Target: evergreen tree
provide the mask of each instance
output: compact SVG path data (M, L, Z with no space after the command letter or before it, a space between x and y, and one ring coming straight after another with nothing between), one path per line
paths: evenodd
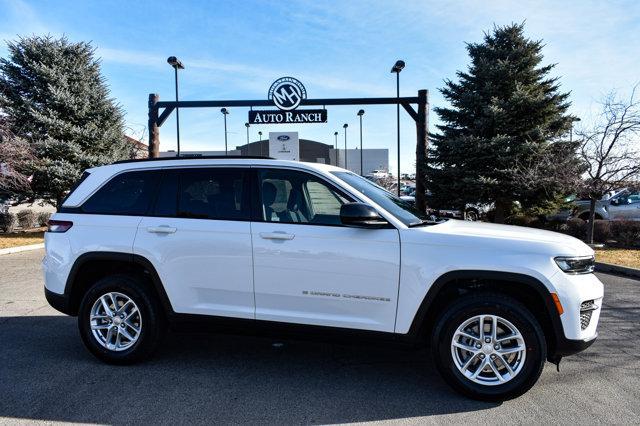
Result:
M38 161L32 162L29 174L33 174L32 189L35 195L57 204L85 168L104 164L128 157L128 149L124 140L123 125L123 114L119 106L109 96L109 90L100 72L100 61L94 57L94 48L87 42L72 43L65 37L57 39L50 36L33 36L8 43L9 57L0 59L0 111L8 117L15 135L31 143Z
M443 124L436 126L439 132L433 135L427 166L427 186L434 195L435 201L464 207L465 203L495 203L495 221L502 222L516 200L526 209L548 205L569 191L579 176L581 164L576 155L577 143L562 141L562 136L568 136L574 117L567 114L569 93L560 93L557 78L548 77L554 65L541 66L543 43L525 38L523 23L504 27L495 27L491 33L485 33L484 42L468 44L467 49L472 61L467 72L457 72L458 82L447 80L441 92L452 107L435 109Z

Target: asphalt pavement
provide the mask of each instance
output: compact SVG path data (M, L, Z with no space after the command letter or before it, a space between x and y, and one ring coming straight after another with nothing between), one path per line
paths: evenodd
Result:
M373 422L415 423L524 423L549 424L640 423L640 281L599 273L606 291L597 342L584 353L563 359L560 374L549 362L535 387L520 398L500 404L478 402L461 397L448 388L435 371L425 350L408 350L388 347L343 345L197 333L170 333L153 360L135 366L117 367L101 364L84 349L78 334L75 318L67 317L50 308L44 298L40 262L43 250L0 256L0 423L55 422L172 424L179 423L260 423L279 424Z

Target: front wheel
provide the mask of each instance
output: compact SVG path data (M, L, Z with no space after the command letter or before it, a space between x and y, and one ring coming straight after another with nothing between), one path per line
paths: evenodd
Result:
M546 344L543 332L539 324L526 307L514 299L496 294L485 293L475 294L471 293L447 307L437 322L432 338L432 353L438 369L447 383L463 394L475 399L491 401L500 401L514 398L524 393L533 386L541 374L546 358Z
M465 211L464 216L464 220L471 221L479 221L480 219L480 217L479 212L473 209L468 209L470 210Z

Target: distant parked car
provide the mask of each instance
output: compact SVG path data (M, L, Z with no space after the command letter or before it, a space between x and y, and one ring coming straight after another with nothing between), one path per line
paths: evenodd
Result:
M466 206L464 211L462 211L453 207L436 209L428 208L428 213L438 217L461 219L471 221L479 221L486 214L490 207L491 206L468 203ZM415 186L413 190L406 195L403 195L399 198L415 207ZM430 192L427 192L427 201L430 197ZM429 204L428 200L426 204Z
M606 196L602 199L596 202L595 211L595 220L640 220L640 192L636 190L632 190L628 188L624 188L615 192L610 196ZM585 220L589 220L590 200L579 200L574 202L575 206L570 217L576 217Z
M390 176L390 175L387 171L383 170L373 170L373 171L366 176L366 177L370 177L374 179L374 180L377 179L386 178Z

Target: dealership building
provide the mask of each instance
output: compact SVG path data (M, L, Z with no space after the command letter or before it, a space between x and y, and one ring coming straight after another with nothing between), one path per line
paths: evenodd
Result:
M267 156L278 159L319 163L335 165L357 173L361 171L360 162L362 157L362 172L365 176L375 170L389 171L389 149L347 149L337 149L332 145L306 139L299 139L298 132L269 132L269 139L252 142L228 151L229 156ZM181 157L195 157L211 155L224 155L225 151L181 151ZM176 155L175 151L160 152L160 157L170 157Z

